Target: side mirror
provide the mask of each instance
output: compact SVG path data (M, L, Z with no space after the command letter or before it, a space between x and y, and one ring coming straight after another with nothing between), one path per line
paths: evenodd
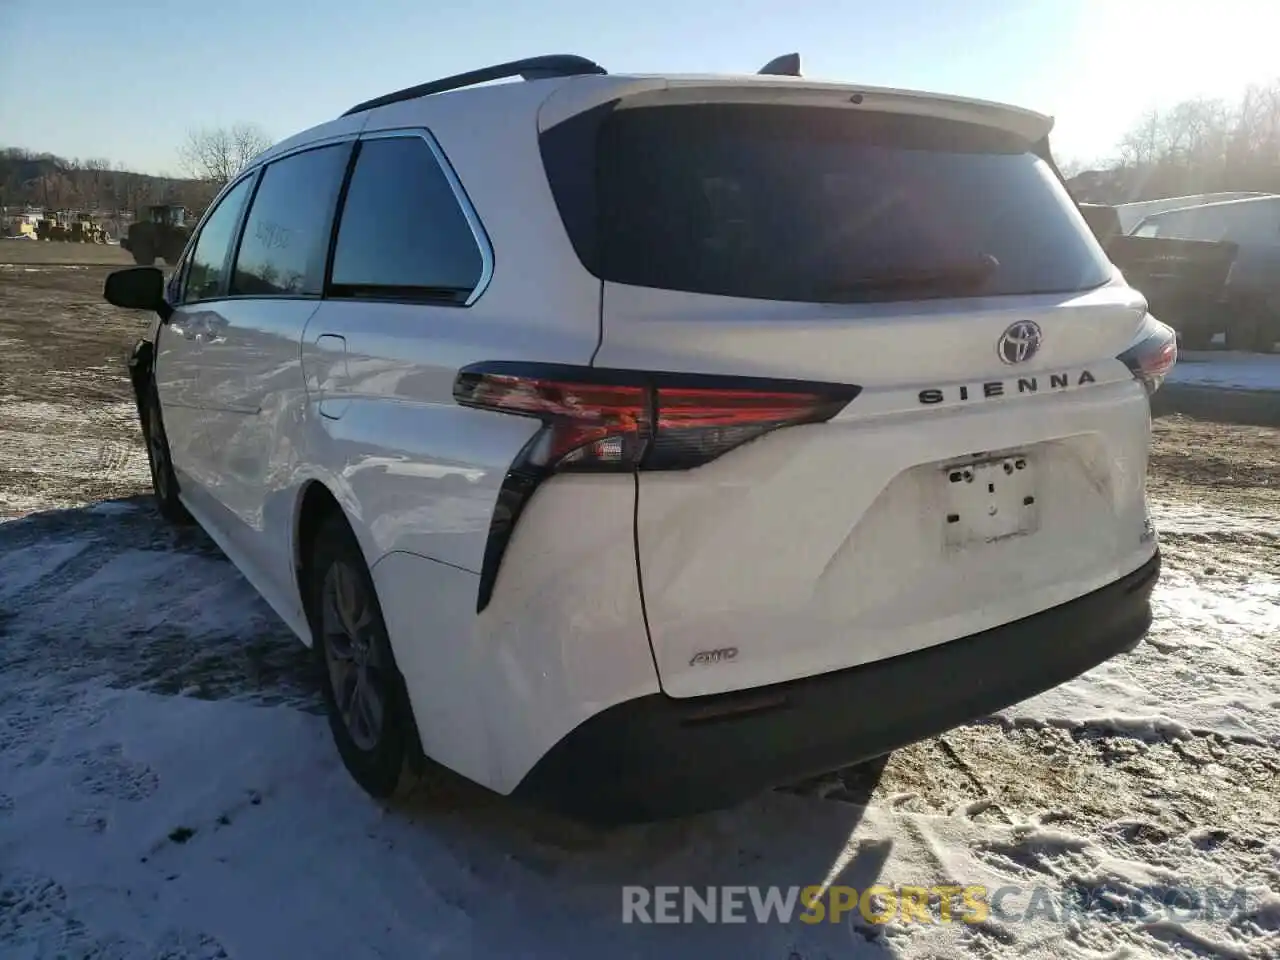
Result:
M138 266L111 272L106 279L103 295L107 302L118 307L151 311L159 314L162 320L167 320L172 313L172 309L164 297L164 278L161 269L149 266Z

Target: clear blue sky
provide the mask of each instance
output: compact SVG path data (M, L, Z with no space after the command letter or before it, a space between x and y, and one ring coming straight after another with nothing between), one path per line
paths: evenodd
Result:
M563 52L587 55L615 72L752 72L776 54L799 50L807 77L921 88L1012 102L1052 114L1059 120L1053 143L1060 157L1090 160L1108 157L1121 134L1143 110L1195 95L1232 96L1247 83L1280 77L1280 4L1270 0L845 0L563 0L209 0L0 0L0 142L76 157L100 156L149 172L176 172L176 151L188 128L254 121L278 139L334 116L359 100L441 75L537 53Z

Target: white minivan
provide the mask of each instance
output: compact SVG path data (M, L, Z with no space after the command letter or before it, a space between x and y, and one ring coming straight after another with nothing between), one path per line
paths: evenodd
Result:
M1150 395L1174 361L1174 337L1105 257L1064 188L1045 147L1051 120L1027 110L953 97L781 76L617 76L578 56L548 56L497 66L386 95L272 147L227 186L208 210L167 283L154 267L122 269L107 280L108 301L159 315L130 362L160 509L171 520L195 519L318 658L338 752L368 793L388 797L440 764L495 790L598 820L641 820L723 805L770 786L870 758L1029 697L1136 645L1147 631L1159 557L1145 498Z

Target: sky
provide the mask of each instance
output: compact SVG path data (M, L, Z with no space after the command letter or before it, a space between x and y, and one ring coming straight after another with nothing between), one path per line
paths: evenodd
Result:
M358 101L419 82L488 64L543 53L578 53L616 72L753 72L777 54L799 51L806 77L937 91L1014 103L1055 116L1054 150L1061 161L1091 163L1114 157L1117 141L1144 111L1200 95L1235 99L1248 83L1280 79L1280 3L1268 0L824 0L538 0L97 0L0 0L0 146L19 146L71 157L103 157L147 173L178 173L177 148L191 129L254 121L277 140L334 117Z

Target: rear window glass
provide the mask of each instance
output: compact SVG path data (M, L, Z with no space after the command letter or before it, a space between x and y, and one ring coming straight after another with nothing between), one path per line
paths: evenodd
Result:
M846 302L1069 292L1097 287L1110 277L1110 265L1051 169L1013 136L978 126L932 119L816 108L745 105L690 105L626 109L582 119L583 130L550 130L543 140L544 157L564 220L585 263L601 278L622 283L692 292L778 300ZM594 188L583 185L581 170L595 170Z

